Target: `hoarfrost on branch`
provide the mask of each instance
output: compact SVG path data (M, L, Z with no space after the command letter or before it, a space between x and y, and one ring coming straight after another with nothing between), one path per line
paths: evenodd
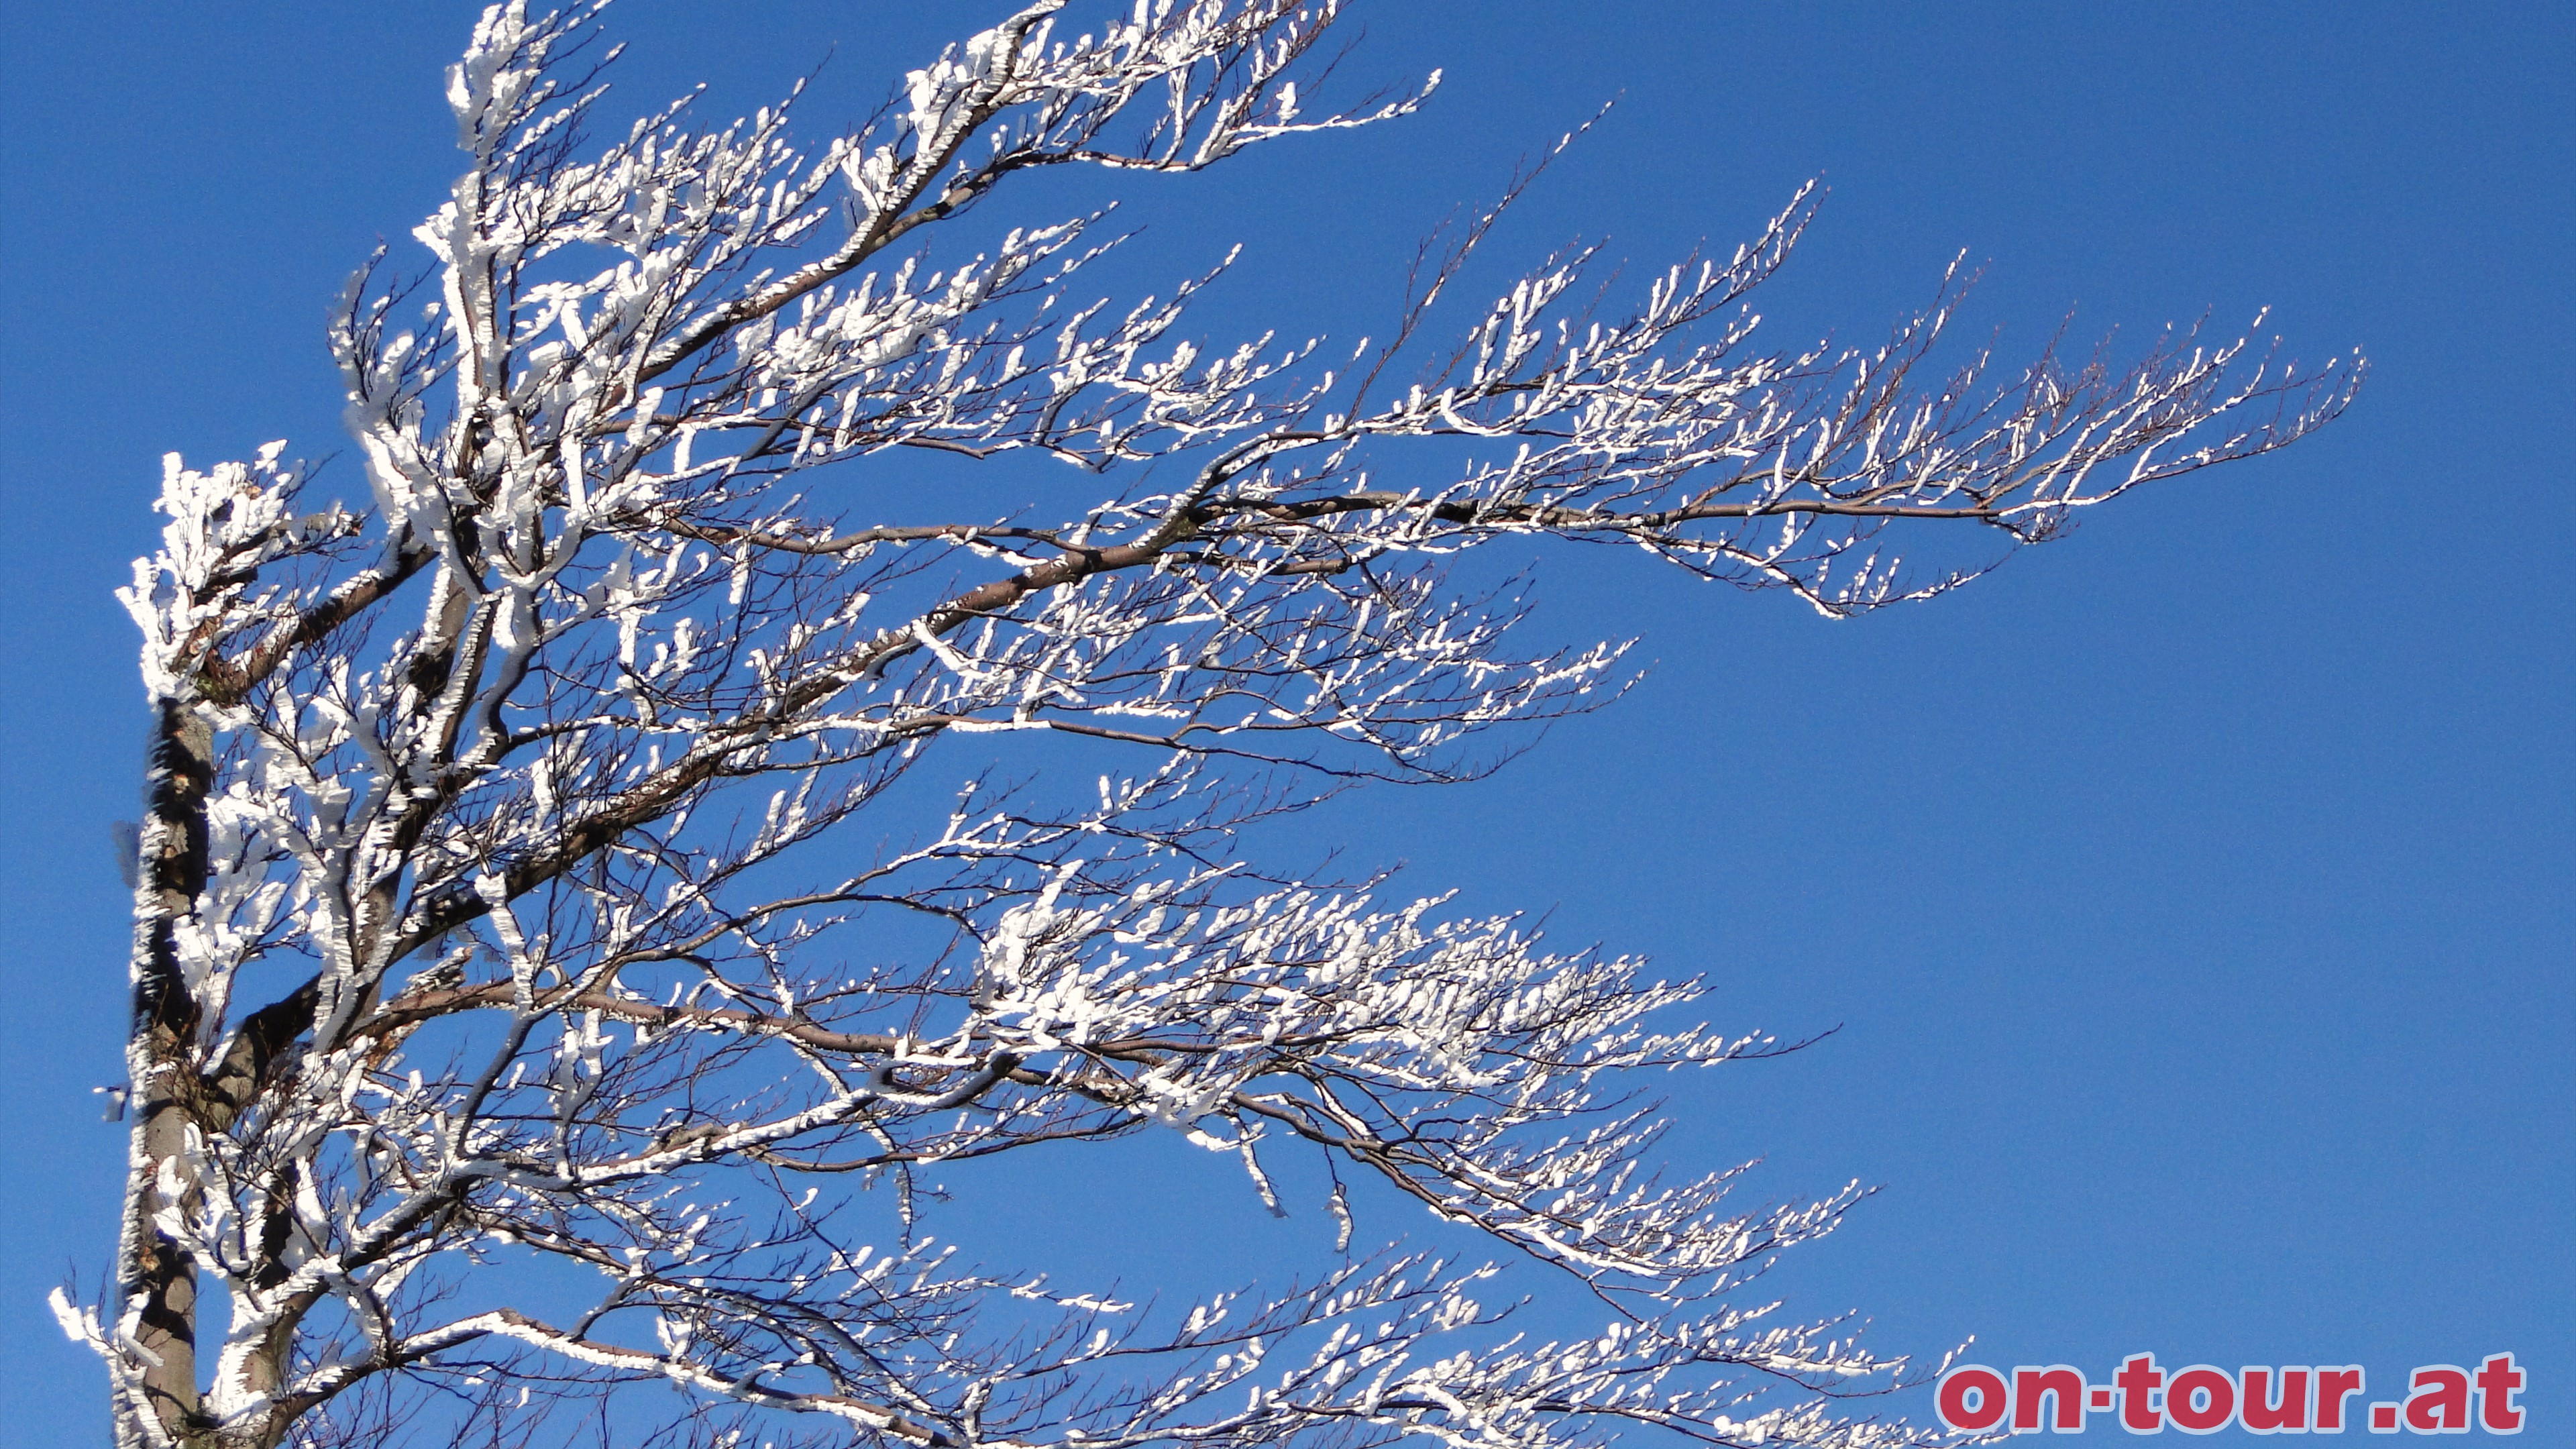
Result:
M2287 371L2251 343L2174 334L2143 356L1925 374L1958 288L1872 349L1760 351L1743 297L1784 262L1812 214L1803 192L1746 246L1653 273L1620 310L1584 285L1593 253L1569 250L1463 312L1449 296L1500 207L1427 249L1382 344L1194 340L1182 323L1225 262L1134 304L1094 298L1080 274L1117 244L1099 212L1042 219L944 261L939 228L1038 166L1188 173L1263 142L1402 118L1429 87L1335 108L1318 95L1334 0L1162 0L1077 28L1047 0L946 51L848 138L800 150L783 106L707 131L675 105L592 147L597 10L487 12L447 84L467 169L415 237L431 261L413 281L376 262L351 282L329 329L372 501L326 503L280 444L206 470L168 463L162 544L126 589L157 729L137 865L130 1211L106 1295L56 1310L109 1367L120 1446L383 1442L405 1423L490 1421L648 1383L672 1443L745 1432L922 1445L1578 1444L1643 1430L1714 1444L1901 1446L1928 1436L1851 1408L1902 1368L1741 1294L1777 1251L1827 1232L1856 1195L1752 1209L1728 1200L1732 1172L1666 1179L1629 1076L1779 1050L1685 1022L1700 991L1619 957L1549 952L1521 925L1268 871L1232 852L1244 824L1357 782L1471 777L1493 732L1615 697L1624 646L1516 647L1519 596L1456 583L1459 554L1557 539L1629 546L1710 579L1789 591L1828 616L1934 595L2128 489L2284 445L2343 407L2357 370ZM1300 1285L1151 1306L980 1262L935 1236L924 1168L1020 1152L1035 1184L1084 1143L1165 1127L1230 1162L1280 1212L1279 1163L1318 1163L1345 1251ZM834 465L903 451L1052 457L1087 504L921 523L878 520ZM1092 757L1076 795L975 781L942 796L915 767L979 732L972 759ZM1495 1273L1515 1261L1575 1284L1599 1331L1568 1341L1523 1330ZM1369 1246L1369 1211L1407 1196L1495 1258ZM861 920L932 945L907 965L834 966ZM875 856L802 849L868 816Z

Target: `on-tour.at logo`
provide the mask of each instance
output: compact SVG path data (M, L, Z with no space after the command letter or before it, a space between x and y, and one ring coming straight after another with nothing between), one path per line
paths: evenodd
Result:
M2254 1433L2336 1433L2355 1426L2376 1432L2519 1434L2525 1413L2515 1400L2527 1378L2510 1352L2489 1355L2473 1370L2447 1364L2416 1366L2408 1376L2405 1399L2351 1402L2367 1393L2367 1375L2361 1366L2247 1366L2234 1373L2204 1363L2166 1371L2149 1352L2129 1355L2107 1383L2089 1383L2081 1369L2063 1364L2017 1367L2007 1374L1981 1364L1953 1368L1938 1382L1937 1413L1944 1427L1960 1432L2082 1433L2094 1415L2111 1415L2120 1428L2134 1434L2156 1434L2170 1427L2188 1434L2212 1434L2232 1426Z

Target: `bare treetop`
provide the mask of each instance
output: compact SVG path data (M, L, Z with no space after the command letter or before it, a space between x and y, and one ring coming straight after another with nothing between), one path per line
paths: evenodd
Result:
M1683 1022L1698 992L1625 958L1549 953L1520 925L1296 879L1237 857L1239 826L1351 782L1471 776L1493 731L1615 697L1623 644L1516 648L1519 596L1461 589L1451 556L1498 541L1623 543L1715 580L1789 590L1829 616L1932 595L2135 486L2285 445L2344 407L2358 370L2287 371L2251 343L2172 335L2141 358L1923 374L1957 289L1874 349L1761 351L1744 296L1783 264L1813 212L1803 192L1751 243L1600 295L1577 248L1472 306L1448 297L1500 206L1426 249L1382 343L1194 339L1183 324L1209 273L1132 302L1096 297L1079 274L1118 242L1097 211L1018 224L980 255L935 262L933 232L1035 166L1193 172L1265 141L1404 117L1430 90L1327 103L1316 85L1338 3L1144 3L1080 32L1048 0L947 50L849 136L802 150L783 106L704 132L676 105L594 147L599 8L487 11L447 85L468 167L415 236L429 269L378 259L353 280L330 327L372 503L328 503L280 445L203 471L168 461L163 545L126 589L158 729L137 896L131 1207L112 1289L57 1313L109 1366L120 1446L445 1441L469 1422L518 1437L566 1402L659 1383L617 1413L660 1416L667 1442L874 1441L945 1445L1579 1444L1642 1428L1710 1443L1896 1446L1926 1435L1848 1411L1902 1366L1735 1297L1781 1247L1827 1232L1856 1195L1750 1210L1726 1202L1731 1171L1662 1179L1648 1160L1661 1124L1624 1075L1781 1049ZM1018 1151L1036 1183L1084 1144L1161 1126L1230 1161L1277 1207L1267 1163L1300 1152L1323 1164L1344 1251L1303 1284L1145 1307L935 1238L916 1170ZM1061 459L1089 503L943 519L840 488L835 465L896 449ZM1512 1260L1556 1271L1594 1306L1597 1334L1543 1343L1481 1284ZM1497 1262L1384 1246L1367 1207L1409 1197L1491 1249ZM1033 783L943 785L1037 741L1060 737ZM926 784L905 778L952 734L989 735Z

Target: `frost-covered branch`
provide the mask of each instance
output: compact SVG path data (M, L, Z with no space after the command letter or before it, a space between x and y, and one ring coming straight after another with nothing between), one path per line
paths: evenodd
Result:
M1747 1208L1733 1171L1660 1174L1660 1118L1635 1081L1789 1048L1693 1024L1701 992L1625 958L1549 951L1523 922L1261 868L1245 848L1258 821L1360 783L1472 778L1527 740L1526 726L1618 696L1623 642L1521 643L1525 583L1464 586L1459 556L1499 543L1522 568L1560 542L1612 543L1841 615L1941 591L2129 489L2284 445L2341 410L2358 371L2297 372L2252 343L2173 334L2139 357L1927 370L1960 299L1956 278L1878 349L1762 351L1745 297L1784 263L1813 213L1803 194L1742 249L1657 272L1622 306L1569 250L1460 311L1499 207L1428 252L1383 346L1199 338L1191 312L1235 257L1132 301L1095 295L1107 209L961 232L947 224L1040 166L1188 173L1267 141L1401 118L1429 89L1326 102L1332 0L1157 0L1080 22L1049 0L949 48L843 140L801 148L785 105L702 130L679 103L593 145L598 7L488 10L448 83L465 170L420 228L417 277L379 256L350 283L330 326L369 499L336 503L283 450L163 478L163 543L126 589L156 728L136 873L129 1205L112 1289L57 1312L109 1367L123 1449L430 1437L548 1404L659 1384L673 1442L794 1418L847 1443L1574 1446L1632 1430L1715 1444L1908 1445L1923 1436L1851 1409L1902 1369L1744 1296L1776 1253L1830 1231L1858 1194ZM1055 1152L1170 1131L1278 1210L1319 1180L1345 1249L1391 1203L1429 1207L1451 1257L1362 1242L1307 1283L1159 1307L1125 1304L938 1241L922 1169L1007 1155L1039 1174ZM1069 464L1006 516L861 512L836 480L896 450ZM1508 1266L1589 1316L1568 1340L1489 1287ZM890 964L834 966L854 939ZM920 765L974 775L943 792Z

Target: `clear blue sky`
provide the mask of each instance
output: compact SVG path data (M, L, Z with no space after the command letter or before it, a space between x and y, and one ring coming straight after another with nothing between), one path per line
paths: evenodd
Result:
M1884 1186L1840 1237L1797 1255L1774 1280L1802 1315L1860 1309L1878 1350L2084 1366L2099 1379L2133 1350L2176 1364L2366 1364L2375 1378L2510 1349L2528 1365L2535 1443L2576 1434L2576 467L2576 10L2562 5L1825 6L1492 0L1369 6L1354 75L1393 80L1445 65L1450 80L1425 116L1369 135L1277 146L1219 174L1130 193L1161 257L1204 259L1241 238L1249 265L1210 318L1348 338L1383 325L1415 238L1607 99L1621 104L1535 193L1496 246L1530 255L1579 233L1645 265L1746 234L1811 174L1833 193L1802 255L1761 301L1781 340L1873 338L1963 248L1989 265L1968 320L2024 356L2074 307L2078 336L2256 311L2304 357L2366 347L2375 378L2348 419L2290 453L2138 495L1953 598L1844 625L1613 558L1577 557L1545 575L1546 627L1640 635L1655 672L1622 708L1561 727L1496 781L1454 792L1381 792L1298 827L1482 908L1553 907L1551 931L1714 975L1728 1024L1841 1034L1799 1057L1678 1086L1676 1154L1704 1166L1767 1155L1753 1193L1811 1195L1855 1177ZM0 553L8 1026L0 1032L0 1215L0 1420L21 1443L101 1443L100 1375L51 1328L42 1291L105 1265L123 1140L88 1090L117 1076L124 923L107 822L132 814L142 727L130 632L108 593L150 539L159 453L236 457L270 437L329 452L338 408L318 320L349 266L432 207L455 164L437 88L473 5L17 6L7 28L6 203L0 206ZM807 118L829 127L998 5L622 0L619 112L709 80L711 113L749 110L829 56ZM1120 1180L1065 1184L1046 1210L1086 1225L1142 1180L1155 1250L1202 1269L1262 1248L1239 1179L1138 1151Z

